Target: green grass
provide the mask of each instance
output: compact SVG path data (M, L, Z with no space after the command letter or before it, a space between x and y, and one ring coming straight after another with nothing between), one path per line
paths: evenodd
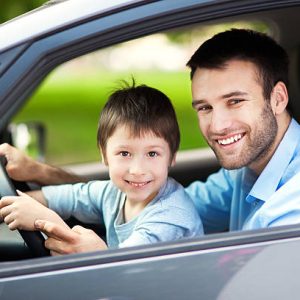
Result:
M169 96L173 103L177 114L181 132L181 142L180 149L188 149L207 146L199 132L196 115L191 106L190 82L188 72L139 72L129 73L114 73L104 72L82 76L64 76L58 73L51 76L46 81L14 119L15 122L37 121L41 121L45 124L47 132L47 145L46 160L50 163L61 165L77 162L87 162L99 159L99 155L96 143L96 135L99 113L103 106L110 92L120 85L120 81L124 79L130 80L132 74L136 80L137 84L145 84L152 86L161 90Z

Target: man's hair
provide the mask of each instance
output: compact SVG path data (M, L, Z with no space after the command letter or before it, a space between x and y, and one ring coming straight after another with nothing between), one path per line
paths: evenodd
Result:
M265 34L251 30L243 29L232 29L217 34L202 44L192 56L187 64L191 69L191 77L192 79L197 68L205 68L209 69L224 68L227 62L234 59L252 62L257 67L259 79L262 84L264 99L270 99L273 88L277 82L282 81L288 88L288 73L289 61L288 56L285 50L271 38Z
M100 115L98 127L97 139L98 145L101 149L104 158L106 158L106 147L108 138L112 136L117 127L124 125L128 127L134 137L139 137L146 133L151 132L156 136L163 138L168 143L170 150L172 159L179 148L180 138L180 132L175 112L171 102L167 96L159 90L143 85L135 86L134 80L130 87L125 81L125 86L115 91L111 94Z

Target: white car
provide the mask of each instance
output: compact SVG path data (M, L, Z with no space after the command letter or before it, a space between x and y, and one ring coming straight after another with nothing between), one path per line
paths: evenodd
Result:
M300 248L300 226L287 226L270 229L212 234L202 237L152 245L56 257L47 257L47 252L43 252L43 237L37 233L22 233L26 246L20 236L8 231L5 224L0 224L0 299L125 299L273 299L298 299L300 268L299 254ZM40 8L6 23L0 26L0 142L13 142L10 124L50 72L66 62L107 47L146 36L176 29L210 26L228 22L260 22L271 28L273 36L285 47L291 58L290 91L293 113L299 122L300 116L299 62L300 52L300 36L296 33L300 25L300 1L274 0L267 1L259 0L186 0L138 1L70 0L66 1L51 1ZM219 167L211 151L206 149L180 152L177 166L170 174L185 185L197 179L204 179ZM71 169L90 178L106 178L106 169L102 175L97 175L93 164L81 164ZM4 171L0 177L0 192L2 196L12 187ZM82 99L82 112L86 103Z

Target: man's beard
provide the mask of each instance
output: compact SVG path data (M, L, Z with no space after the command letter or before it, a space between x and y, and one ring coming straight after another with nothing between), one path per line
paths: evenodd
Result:
M217 148L210 145L221 165L223 167L226 169L238 169L250 165L254 162L258 162L264 159L268 155L271 150L277 134L278 130L278 125L275 117L269 104L266 104L259 118L256 122L257 126L255 132L254 131L255 136L250 136L251 140L249 139L249 135L243 137L243 139L248 138L248 144L247 141L243 141L244 143L243 150L235 155L233 153L232 157L223 154L223 151Z

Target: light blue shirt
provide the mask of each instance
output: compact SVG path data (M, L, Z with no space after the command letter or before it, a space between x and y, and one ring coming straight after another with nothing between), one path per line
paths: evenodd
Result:
M186 237L191 237L203 235L203 229L201 221L194 205L182 186L173 179L169 177L165 184L160 190L156 197L134 218L128 222L124 223L123 208L126 195L122 192L110 181L92 181L88 183L82 183L43 187L42 190L44 195L47 200L49 208L57 212L62 218L67 219L72 216L85 223L105 223L107 243L109 247L120 247L142 245L166 241L171 241Z
M237 170L226 170L222 168L216 173L210 176L205 183L197 181L191 184L186 190L193 200L196 206L203 223L204 229L206 233L218 232L230 230L241 230L262 228L300 223L300 126L293 118L287 131L272 158L258 178L250 169L245 167Z

